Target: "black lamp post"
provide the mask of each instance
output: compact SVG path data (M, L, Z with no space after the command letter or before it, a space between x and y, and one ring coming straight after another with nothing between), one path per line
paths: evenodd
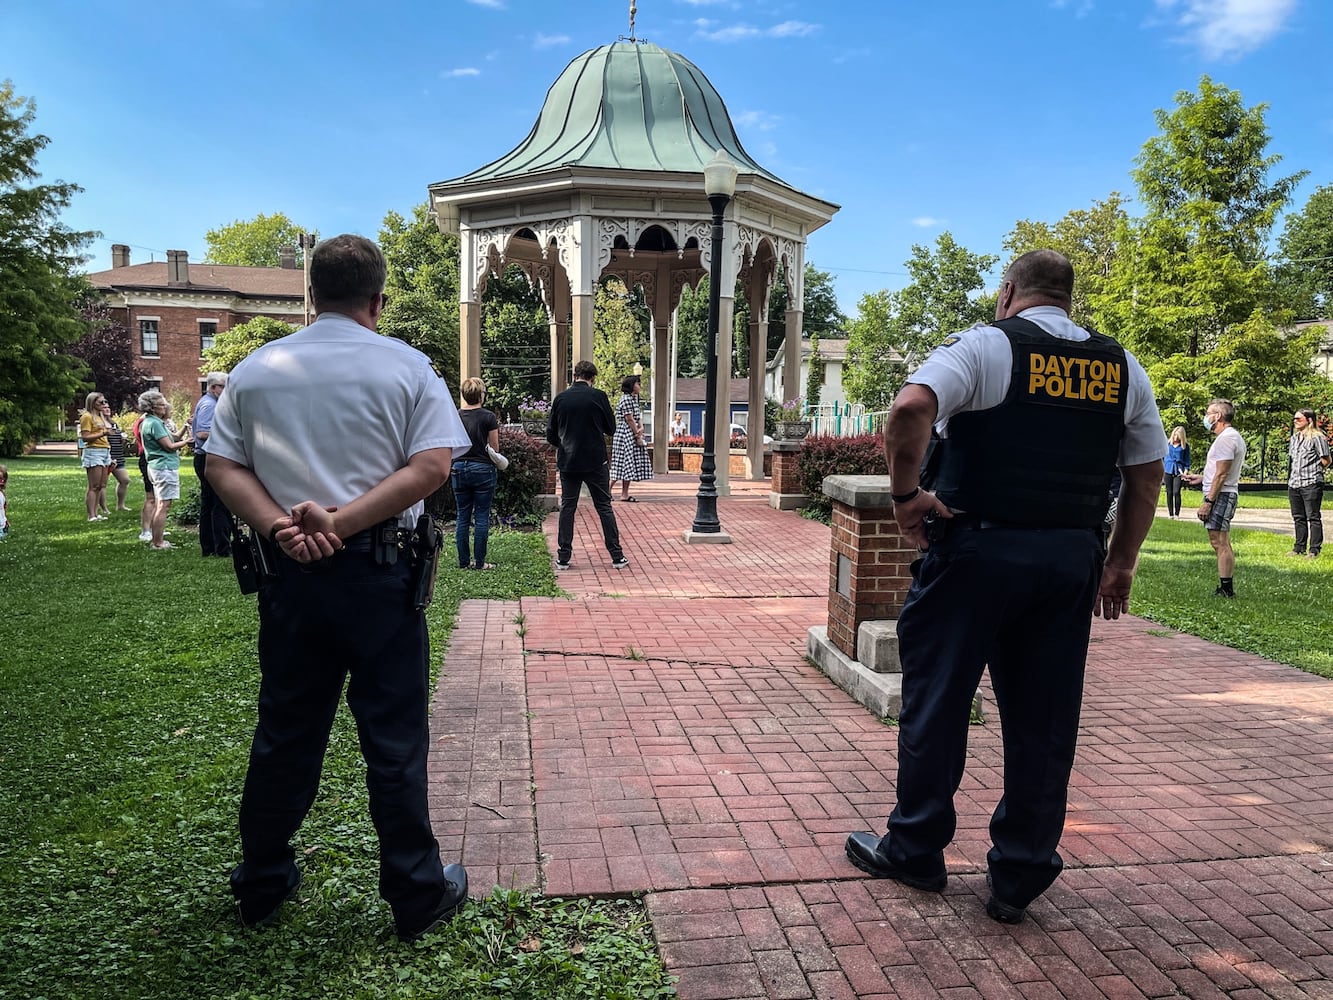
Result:
M692 531L711 535L722 531L717 512L716 463L715 455L720 295L723 251L723 214L734 193L738 168L720 148L704 169L704 186L712 211L712 226L710 250L710 278L707 332L707 357L702 459L696 510Z

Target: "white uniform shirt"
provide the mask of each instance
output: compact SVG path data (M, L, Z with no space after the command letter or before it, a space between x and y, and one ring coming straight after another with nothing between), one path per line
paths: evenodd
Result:
M1228 426L1216 436L1207 453L1202 482L1205 497L1219 495L1223 493L1238 493L1238 486L1247 449L1244 439L1234 427ZM1210 491L1216 476L1218 462L1232 460L1225 480L1215 495Z
M399 340L382 336L339 314L325 313L308 327L259 348L235 367L214 413L207 453L237 462L252 470L277 504L286 510L306 499L328 506L343 506L369 491L419 452L440 447L466 449L471 443L444 381L434 372L426 356ZM424 506L419 502L400 515L405 526L413 526Z
M1002 403L1010 388L1013 354L1007 335L997 327L979 324L947 340L946 345L936 349L907 381L931 388L938 399L937 432L947 438L948 419L955 414L990 409ZM1128 385L1126 390L1125 425L1117 463L1121 467L1137 465L1165 457L1166 437L1148 378L1140 363L1126 350ZM1056 338L1071 341L1087 341L1090 334L1073 323L1064 311L1054 306L1039 306L1024 310L1017 314Z

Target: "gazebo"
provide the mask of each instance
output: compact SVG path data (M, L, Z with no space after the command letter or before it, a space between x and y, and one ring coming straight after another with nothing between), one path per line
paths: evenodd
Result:
M549 320L552 394L565 387L572 360L592 359L595 290L602 277L616 274L629 287L640 286L652 315L651 358L654 468L666 471L672 358L669 354L671 322L683 290L709 274L711 213L703 190L702 169L717 149L725 150L741 171L725 219L719 325L718 440L727 440L731 336L737 279L750 306L750 358L766 357L768 301L779 266L784 270L788 291L784 384L796 385L803 311L804 252L808 235L831 219L838 206L798 191L758 164L742 147L720 95L697 67L679 54L632 38L593 49L575 58L555 81L528 136L510 153L461 177L429 186L430 205L441 230L460 235L460 379L481 374L481 299L490 275L516 264L541 291ZM763 377L750 379L749 411L753 420L764 413ZM761 435L749 435L751 469L762 470ZM718 492L727 490L726 462L718 468Z

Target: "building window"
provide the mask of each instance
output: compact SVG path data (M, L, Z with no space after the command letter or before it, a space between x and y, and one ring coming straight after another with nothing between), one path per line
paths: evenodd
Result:
M213 348L217 332L218 324L216 320L198 320L200 341L200 351L201 355Z
M158 319L140 319L139 326L141 345L141 354L145 356L158 356L159 352L158 333Z

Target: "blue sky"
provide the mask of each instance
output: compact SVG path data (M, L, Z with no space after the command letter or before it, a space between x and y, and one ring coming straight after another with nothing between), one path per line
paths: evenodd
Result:
M1323 0L792 0L638 0L636 36L684 54L703 70L725 99L746 150L790 184L843 207L809 243L808 260L834 274L840 304L850 314L862 293L905 284L902 265L914 243L930 244L944 228L972 251L1000 253L1003 237L1020 217L1050 221L1116 191L1133 196L1132 161L1156 129L1153 114L1205 75L1240 91L1248 105L1265 102L1279 173L1310 170L1293 207L1299 209L1317 186L1333 182L1333 95L1326 47L1333 34L1333 4ZM37 100L37 129L53 140L38 162L44 176L84 186L64 222L105 234L91 245L90 271L109 267L111 242L131 243L135 263L181 248L202 260L207 229L276 211L326 235L348 230L375 236L386 210L408 213L432 182L463 174L512 149L528 133L550 84L577 54L628 34L628 0L388 0L374 5L336 0L226 0L180 4L101 0L8 0L2 24L5 73L19 93Z

